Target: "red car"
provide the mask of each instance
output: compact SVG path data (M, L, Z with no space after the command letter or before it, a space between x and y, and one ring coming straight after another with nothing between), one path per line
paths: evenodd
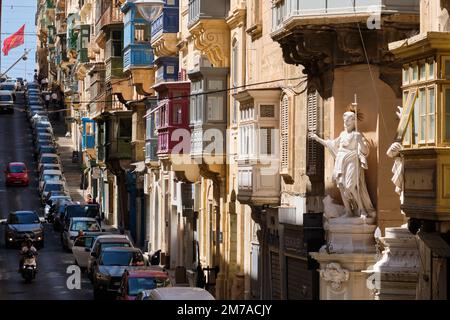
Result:
M12 162L14 163L9 163L5 171L5 182L7 186L14 185L18 185L27 186L29 185L29 181L28 170L25 164L21 162Z
M125 271L122 277L121 284L119 290L118 300L135 300L137 295L141 292L145 290L149 290L158 288L171 286L170 278L167 272L159 268L155 269L151 267L145 267L143 268L138 268L134 270L133 269Z

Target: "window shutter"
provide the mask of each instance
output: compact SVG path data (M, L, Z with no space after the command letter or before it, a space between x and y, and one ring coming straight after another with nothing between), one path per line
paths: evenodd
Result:
M289 98L285 95L281 102L281 128L280 133L281 139L280 144L281 142L281 169L282 173L287 173L289 166L289 107Z
M274 118L275 116L275 106L273 105L261 105L260 108L260 116L264 118Z
M319 134L319 127L318 104L318 94L317 90L313 90L307 94L307 109L308 131L308 137L312 134ZM307 175L316 175L318 171L318 143L308 138L307 159Z

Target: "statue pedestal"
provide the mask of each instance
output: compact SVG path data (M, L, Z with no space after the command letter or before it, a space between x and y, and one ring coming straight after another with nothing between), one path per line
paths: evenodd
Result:
M373 218L367 219L364 217L356 217L354 218L340 218L330 219L324 223L324 228L327 232L328 245L327 252L330 253L376 253L374 234L377 227Z
M324 225L327 235L327 245L321 248L319 252L309 254L320 263L320 300L373 300L373 293L367 285L367 280L369 275L363 272L372 266L376 261L376 252L374 234L376 226L373 218L358 217L350 218L341 217L327 220Z
M401 228L386 228L386 237L379 239L384 248L382 258L374 265L372 269L364 272L371 274L372 283L376 300L416 300L416 289L418 281L418 276L420 264L420 259L415 236L413 236L405 226Z
M360 271L365 270L374 264L376 260L375 254L360 254L356 253L344 254L311 253L311 256L320 263L320 300L373 300L373 295L372 291L368 289L367 284L368 275Z

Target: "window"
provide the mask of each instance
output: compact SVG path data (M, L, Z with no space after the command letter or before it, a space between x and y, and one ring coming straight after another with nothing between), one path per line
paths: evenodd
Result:
M275 131L274 128L267 127L263 127L261 128L260 129L260 155L273 155L274 153L274 135Z
M450 88L446 88L445 91L445 113L444 117L445 125L445 140L448 141L450 140Z
M427 142L433 143L435 140L435 115L436 109L435 94L435 90L433 87L429 88L428 89L428 125Z
M123 118L121 119L119 119L119 137L122 138L131 138L132 132L132 123L131 119L127 119Z
M418 80L418 65L414 65L412 68L412 79L414 82Z
M238 43L235 39L233 46L232 53L232 61L233 65L232 72L232 82L233 88L236 88L238 85L239 60L238 51ZM235 98L234 100L233 98L233 107L232 124L237 124L238 103ZM233 94L238 92L236 91L238 90L233 90Z
M429 77L428 77L430 80L435 78L434 73L435 75L435 63L432 59L428 64L428 73Z
M420 99L416 99L414 104L413 111L413 118L412 127L413 139L412 143L416 145L419 141L419 103Z
M419 92L419 117L420 129L419 142L425 142L426 138L425 137L427 119L427 115L426 96L425 89L420 89Z
M445 59L445 79L450 79L450 57L449 59Z
M419 73L420 81L426 80L426 65L425 63L421 63L419 67Z
M320 134L319 123L319 92L315 89L310 89L307 96L307 116L308 136L312 134ZM319 149L318 143L312 140L313 139L308 139L307 148L307 175L315 175L318 173Z
M403 82L404 86L405 84L409 84L410 81L409 76L409 67L404 67L403 70Z
M209 95L207 98L207 117L208 121L222 121L223 119L223 111L224 105L223 96L215 96Z
M406 90L404 93L404 99L403 110L397 131L397 135L396 138L398 141L402 141L408 127L411 116L413 109L414 104L416 100L417 94L417 89L415 89L408 92Z
M150 27L148 24L142 23L135 23L134 28L135 26L135 30L134 35L135 39L134 39L136 43L143 42L148 42L150 38Z
M281 110L280 114L281 118L280 138L281 142L281 170L285 172L289 169L289 125L289 99L286 95L282 98L281 105Z
M182 124L183 120L182 119L182 105L178 103L173 105L173 123L176 124Z

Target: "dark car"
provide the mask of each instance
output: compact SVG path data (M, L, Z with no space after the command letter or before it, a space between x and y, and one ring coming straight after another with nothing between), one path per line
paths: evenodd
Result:
M125 270L145 266L145 259L140 249L129 247L112 247L103 249L97 262L93 267L93 276L94 298L97 299L105 296L110 295L116 298L120 287L122 276Z
M64 225L72 218L80 217L93 218L97 218L100 216L99 211L99 206L96 204L70 204L65 207L63 220L61 220L62 224L63 225Z
M44 229L39 217L37 213L33 211L16 211L10 213L6 222L5 235L5 246L10 247L15 244L21 244L25 239L28 236L36 242L37 242L40 247L44 247Z

